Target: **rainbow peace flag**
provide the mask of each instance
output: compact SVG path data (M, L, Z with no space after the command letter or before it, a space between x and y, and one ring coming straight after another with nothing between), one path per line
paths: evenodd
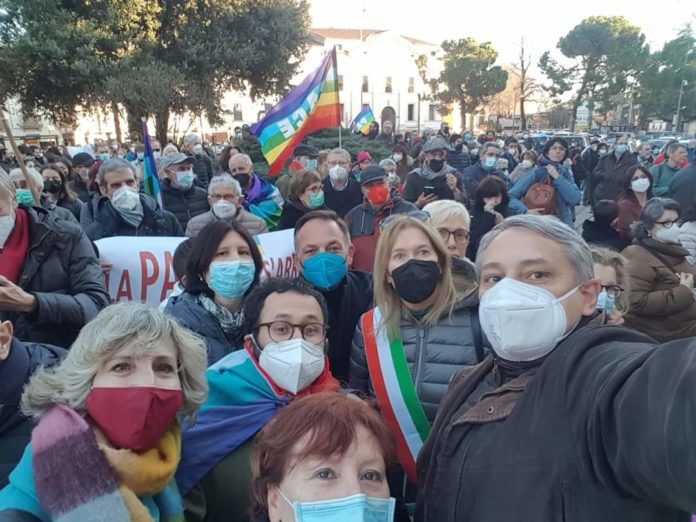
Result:
M322 128L340 126L340 108L338 91L336 51L334 47L327 55L318 69L306 77L299 86L294 89L268 112L262 120L251 127L251 133L258 137L262 151L270 167L268 173L272 175L278 174L285 162L292 154L295 147L308 134Z
M164 209L162 198L158 174L150 139L147 128L146 120L143 117L142 128L144 144L143 177L144 192L156 199L160 208Z
M363 134L367 134L371 123L376 121L373 112L369 106L367 106L358 114L351 125L351 129L356 129Z

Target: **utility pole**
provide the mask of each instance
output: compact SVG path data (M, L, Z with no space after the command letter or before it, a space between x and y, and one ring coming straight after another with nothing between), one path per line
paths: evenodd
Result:
M675 133L679 133L680 115L684 86L688 83L682 78L679 95L675 119Z

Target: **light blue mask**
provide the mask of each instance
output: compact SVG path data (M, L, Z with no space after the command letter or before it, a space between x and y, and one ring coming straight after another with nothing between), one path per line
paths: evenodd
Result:
M621 155L622 154L626 153L628 149L628 145L624 144L617 144L615 148L616 153Z
M106 161L110 159L111 157L110 153L99 153L98 156L101 161Z
M176 179L177 183L180 187L189 188L192 186L194 179L194 174L192 170L188 170L186 171L180 171L176 172Z
M347 272L346 260L340 254L329 252L321 252L305 259L302 265L302 274L305 279L314 286L320 289L326 290L334 287L341 281Z
M311 170L316 170L317 166L317 160L315 159L307 159L305 162L305 168Z
M497 158L488 156L484 158L484 160L483 167L487 170L492 170L496 168L497 166L497 162L498 162Z
M316 193L311 193L309 199L309 206L313 209L322 206L324 203L324 194L323 190Z
M136 156L137 156L137 159L141 161L144 160L144 152L138 152Z
M291 502L279 488L281 495L293 509L296 522L393 522L395 507L395 498L384 499L369 497L363 494L358 494L341 498L310 502Z
M212 262L210 265L210 279L208 285L215 293L228 300L236 300L242 297L247 291L254 279L255 271L255 266L253 261L243 260Z
M609 296L606 290L604 288L598 296L597 303L597 310L603 310L608 313L614 311L615 307L615 301L614 297Z
M31 190L27 189L16 189L16 195L17 203L26 205L30 206L34 204L34 198Z

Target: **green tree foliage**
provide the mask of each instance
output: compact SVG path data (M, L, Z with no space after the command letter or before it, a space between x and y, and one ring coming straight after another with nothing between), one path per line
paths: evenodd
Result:
M681 30L676 38L666 43L660 51L653 53L648 65L640 77L640 87L638 99L641 109L641 118L656 117L667 121L671 121L676 112L681 82L686 82L683 88L682 107L680 114L680 121L691 121L696 119L696 38L693 32L688 26Z
M460 107L462 122L465 122L466 112L472 115L489 103L495 94L504 90L506 86L508 73L501 67L494 65L498 54L490 42L479 43L473 38L469 37L464 39L444 41L442 45L445 54L443 60L444 67L440 75L436 80L429 82L433 91L433 97L440 102L440 107L445 110L448 105L457 102ZM473 122L470 122L469 128L473 128Z
M253 97L284 93L304 53L309 25L308 4L302 0L0 0L7 13L0 20L0 67L6 75L0 81L0 96L17 96L26 107L56 116L70 114L76 106L110 105L111 100L121 104L128 110L130 131L138 132L140 116L155 116L158 137L165 140L170 114L175 113L205 113L212 125L220 121L222 96L227 89L248 90Z
M572 101L571 129L574 129L578 106L585 100L590 102L590 121L594 102L608 100L611 96L623 91L635 83L638 73L645 64L648 54L644 36L638 27L631 25L623 16L595 16L584 20L558 41L557 47L566 59L563 63L551 57L548 51L541 56L539 66L552 82L547 89L554 97L575 89Z

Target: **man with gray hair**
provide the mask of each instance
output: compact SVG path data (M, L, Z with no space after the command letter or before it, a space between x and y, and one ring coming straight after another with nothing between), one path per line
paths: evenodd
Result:
M696 510L696 454L693 450L694 427L692 411L696 408L696 344L689 338L660 347L653 338L618 326L603 326L595 310L601 282L594 276L592 252L577 233L551 216L523 215L507 218L482 239L477 257L480 325L494 352L478 366L464 369L454 376L418 459L419 497L415 520L446 522L465 520L473 522L514 519L524 521L609 521L624 519L652 522L689 519Z
M185 136L183 140L181 150L194 158L194 163L193 170L197 177L196 184L201 187L206 188L210 180L214 175L214 168L212 160L205 151L203 147L201 137L196 134L192 133Z
M229 171L241 186L244 197L244 208L265 221L269 231L276 230L282 211L284 201L278 189L272 184L267 182L254 173L254 166L250 157L242 152L229 157L228 165Z
M131 163L120 159L111 159L102 163L97 174L97 181L101 194L95 195L87 204L83 205L80 217L80 223L90 239L97 240L105 237L122 236L183 236L183 230L177 219L172 213L160 208L155 199L144 193L139 193L135 170Z
M4 172L0 175L0 322L11 321L14 326L14 335L23 341L49 343L68 348L83 326L109 303L103 276L92 245L79 225L60 219L44 208L18 203L14 184Z
M225 173L212 178L208 187L208 203L211 209L207 212L195 217L189 221L186 230L186 236L194 237L208 224L216 220L236 221L252 235L263 233L269 231L265 221L247 211L243 207L244 198L240 184L230 175Z
M328 176L323 180L324 201L324 205L335 212L342 218L353 208L361 204L363 200L363 195L359 183L350 174L351 157L349 152L342 148L335 148L328 153L327 158L327 162Z

